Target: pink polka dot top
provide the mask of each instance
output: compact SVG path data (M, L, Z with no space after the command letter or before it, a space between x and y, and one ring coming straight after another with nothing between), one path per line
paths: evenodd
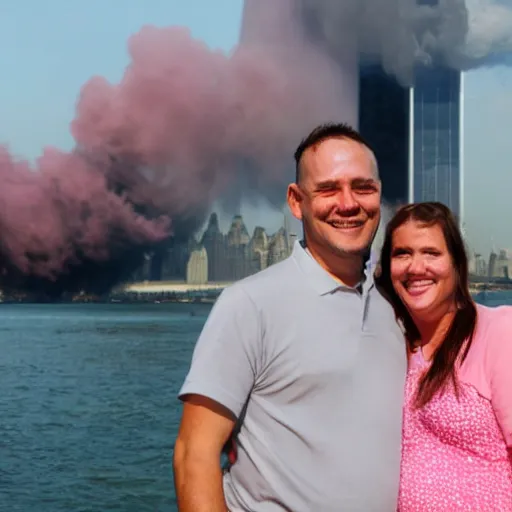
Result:
M467 358L458 370L460 394L458 399L450 382L443 394L438 394L422 409L414 409L413 404L419 380L429 364L418 349L410 358L405 397L401 475L398 512L512 512L512 307L489 308L477 305L478 318L475 336Z

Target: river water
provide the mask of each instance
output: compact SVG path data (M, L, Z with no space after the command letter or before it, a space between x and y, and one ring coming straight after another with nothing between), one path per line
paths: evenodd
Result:
M0 512L175 512L176 508L173 486L171 460L181 409L176 396L188 369L194 344L211 308L205 305L171 304L93 305L83 304L61 305L16 305L2 304L0 312ZM485 298L486 304L512 303L512 294L490 294Z
M14 512L110 512L170 512L176 510L172 480L171 457L181 409L176 395L187 371L195 342L209 311L210 306L181 304L127 305L4 305L0 310L0 510Z

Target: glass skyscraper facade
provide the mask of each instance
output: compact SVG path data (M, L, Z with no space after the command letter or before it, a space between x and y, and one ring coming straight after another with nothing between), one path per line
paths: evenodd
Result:
M402 87L379 66L362 66L360 72L359 129L375 150L381 172L384 199L391 204L433 200L446 204L457 216L463 227L463 183L464 173L463 150L463 73L437 64L427 67L419 67L415 70L414 83L410 88ZM416 4L434 7L439 4L439 0L416 0Z
M413 85L405 88L392 76L386 73L379 64L361 62L359 73L358 124L359 130L375 152L383 185L383 199L392 206L412 202L434 200L445 203L458 217L463 226L463 74L458 71L442 66L442 55L436 55L432 66L418 66L415 70ZM258 0L245 0L244 19L242 32L249 40L262 38L259 30L248 36L249 28L264 24L263 18L258 22L248 24L248 18L260 19L263 3ZM322 34L314 29L314 21L306 17L301 20L313 42L327 52L330 47L322 38ZM344 74L351 76L352 67L336 53L330 53L337 60ZM416 0L416 4L434 8L439 4L439 0ZM345 101L356 102L351 89ZM357 90L357 76L354 80L354 90Z
M462 188L463 170L462 147L462 74L455 70L439 67L433 68L421 68L416 71L414 87L410 89L409 138L409 196L412 201L424 201L435 200L447 204L462 222Z
M463 215L463 75L458 71L442 67L421 67L416 70L413 88L407 88L400 85L379 66L362 66L360 71L359 130L375 151L379 164L385 201L393 205L421 201L437 200L450 207L462 224Z
M401 85L378 65L362 65L360 69L359 106L359 131L374 151L379 164L379 171L382 182L384 200L390 205L397 205L407 203L409 191L408 187L409 129L409 91Z

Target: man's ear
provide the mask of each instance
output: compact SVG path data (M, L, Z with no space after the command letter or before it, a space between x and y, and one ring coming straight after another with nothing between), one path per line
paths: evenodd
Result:
M300 221L302 220L302 213L301 206L303 199L303 195L301 190L299 186L295 183L291 183L288 187L287 192L287 202L290 210L293 216Z

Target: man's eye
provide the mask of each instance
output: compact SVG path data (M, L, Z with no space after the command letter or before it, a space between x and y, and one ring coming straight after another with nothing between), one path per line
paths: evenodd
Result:
M359 193L373 193L377 190L375 186L371 185L358 185L360 186L353 187L353 190Z

